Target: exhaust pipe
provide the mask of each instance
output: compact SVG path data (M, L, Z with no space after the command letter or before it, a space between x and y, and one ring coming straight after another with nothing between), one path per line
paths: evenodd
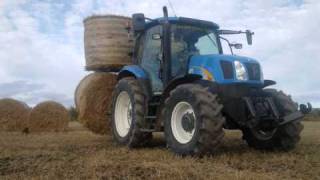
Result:
M168 21L168 11L166 6L163 7L164 20L167 21Z

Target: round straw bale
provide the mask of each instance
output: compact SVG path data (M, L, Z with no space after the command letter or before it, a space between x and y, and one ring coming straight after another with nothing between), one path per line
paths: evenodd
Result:
M28 123L28 127L31 132L52 131L63 131L67 129L68 123L70 119L67 109L62 105L56 102L52 101L45 101L35 106L31 111Z
M93 75L94 77L94 73L93 73L91 74L90 74L86 76L81 80L76 88L74 95L74 101L77 112L79 113L79 105L80 99L83 95L81 94L84 92L84 88L88 86L88 83L90 83L90 78L91 80Z
M86 127L95 133L102 134L108 133L110 128L110 107L112 99L112 94L114 87L116 83L116 79L117 75L115 74L103 72L95 72L85 77L79 84L75 93L75 101L79 115L78 116L79 121Z
M112 71L117 70L123 66L131 63L131 56L129 55L132 51L133 47L133 38L128 33L128 29L131 25L131 18L122 16L112 15L97 15L88 17L84 21L84 45L86 64L86 69L95 71L102 70Z
M27 125L27 121L31 108L28 107L28 105L22 102L12 99L6 98L0 100L0 131L21 131L25 129Z

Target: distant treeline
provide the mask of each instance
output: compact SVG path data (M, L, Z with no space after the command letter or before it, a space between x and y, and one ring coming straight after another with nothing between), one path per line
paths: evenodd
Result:
M71 117L71 121L77 121L78 119L78 113L75 107L74 106L70 106L68 109L70 117Z
M310 114L310 115L320 117L320 108L314 108Z
M304 120L309 121L320 121L320 108L314 108L311 112L310 114L306 115L306 118L305 116Z

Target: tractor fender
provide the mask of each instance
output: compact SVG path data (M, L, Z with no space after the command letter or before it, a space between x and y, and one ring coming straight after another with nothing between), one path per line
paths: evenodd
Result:
M163 100L169 95L170 91L177 87L178 85L182 84L196 82L194 81L201 80L202 78L202 76L198 74L186 74L188 75L180 76L179 76L175 78L170 81L169 82L165 88L163 92Z
M124 66L120 71L117 78L118 81L126 77L133 77L137 79L139 84L142 88L144 92L144 93L147 97L147 99L150 99L152 96L152 91L149 79L146 72L140 67L136 65L127 65L129 66Z
M124 66L120 71L118 75L118 80L119 80L125 77L132 76L133 76L138 79L148 79L147 73L140 67L136 65L127 65L129 66Z
M270 80L264 80L263 88L267 87L268 86L275 85L276 83L276 81Z

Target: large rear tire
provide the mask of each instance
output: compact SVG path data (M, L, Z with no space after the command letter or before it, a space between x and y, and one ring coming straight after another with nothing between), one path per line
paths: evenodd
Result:
M287 124L281 126L276 129L274 134L270 138L262 139L257 136L251 129L243 129L243 139L247 142L249 146L256 149L269 150L282 150L287 151L293 149L300 140L300 134L303 128L303 126L300 121L294 121ZM291 97L283 93L282 91L278 91L274 89L265 89L265 92L269 93L273 98L280 114L282 117L292 113L298 111L298 106L291 98Z
M144 119L146 111L146 99L143 93L142 89L135 78L130 77L121 79L116 86L113 94L112 113L112 131L113 137L116 142L121 145L125 145L129 147L137 147L145 145L152 137L152 133L148 132L143 132L140 130L143 126Z
M166 99L163 114L165 121L164 125L165 127L165 136L168 148L177 154L182 155L202 155L213 152L217 147L221 141L224 135L223 126L224 122L224 118L221 113L222 105L218 103L217 96L211 93L205 88L196 84L184 84L179 86L170 92L170 96Z

